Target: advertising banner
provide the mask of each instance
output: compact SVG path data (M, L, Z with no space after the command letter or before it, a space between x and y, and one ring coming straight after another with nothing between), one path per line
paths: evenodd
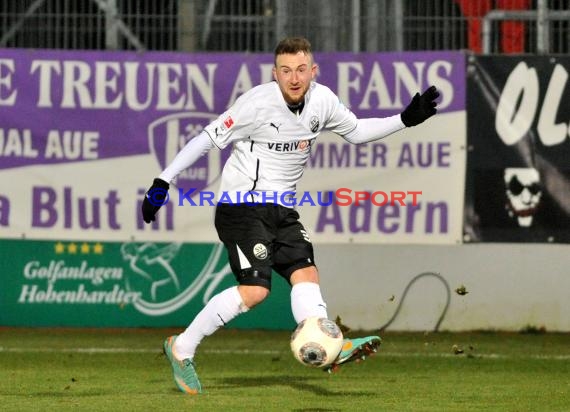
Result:
M143 196L152 182L183 146L252 86L272 80L273 54L205 54L73 51L4 49L0 51L0 266L0 325L45 326L185 326L213 294L235 283L213 225L213 214L221 170L232 149L214 149L181 174L171 187L169 203L162 207L153 225L144 225L140 211ZM416 93L435 83L441 93L439 114L424 124L370 144L355 146L330 133L318 138L298 193L300 216L313 243L429 243L452 244L461 241L465 160L465 65L462 53L436 52L430 53L316 54L320 68L317 80L331 88L359 117L381 117L400 113ZM253 310L232 322L232 326L289 329L294 323L289 311L289 286L276 275L266 309ZM214 194L210 199L180 196L180 190ZM318 202L333 193L339 202L324 206ZM367 192L377 202L356 202L356 197ZM391 201L394 193L405 193L405 204Z
M219 292L235 284L223 246L219 244L146 243L128 242L3 240L2 244L0 303L0 325L9 326L131 327L186 326L210 298ZM233 328L293 329L295 324L289 309L289 287L284 280L276 276L272 283L272 294L257 310L249 312L232 321Z
M570 85L568 81L570 70L570 56L494 56L490 57L473 57L468 68L468 159L465 224L465 240L477 242L570 242Z
M211 220L221 171L231 149L220 151L215 148L179 176L171 190L171 198L151 227L144 224L140 215L141 199L153 180L185 144L250 87L272 80L273 54L205 54L24 50L4 49L0 57L0 237L7 238L70 240L181 242L218 242ZM453 52L377 54L327 53L314 56L320 67L317 81L330 87L359 117L380 117L401 113L414 94L434 83L441 92L438 115L423 124L370 144L356 146L329 134L318 139L299 191L311 193L299 205L304 224L314 242L431 243L455 243L461 241L465 160L465 71L464 54ZM191 190L214 193L209 199L180 196ZM328 206L318 203L332 192L338 201ZM357 192L370 194L374 201L356 202Z

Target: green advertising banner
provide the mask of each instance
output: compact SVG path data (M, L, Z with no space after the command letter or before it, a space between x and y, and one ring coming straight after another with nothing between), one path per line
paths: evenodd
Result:
M226 250L219 244L115 242L2 240L0 244L2 255L0 262L1 283L0 294L0 325L5 326L131 327L186 327L211 296L236 283L227 263ZM228 327L292 330L295 324L290 311L289 286L281 277L275 275L271 295L264 303L233 321Z

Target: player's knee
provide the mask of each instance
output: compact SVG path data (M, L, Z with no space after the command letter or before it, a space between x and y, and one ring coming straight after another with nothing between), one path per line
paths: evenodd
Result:
M310 266L306 267L303 267L295 270L291 273L290 278L290 282L292 285L304 282L319 283L319 276L317 268L314 266Z
M246 285L239 285L238 287L242 300L246 307L251 308L262 302L262 301L266 299L270 292L270 290L264 286Z

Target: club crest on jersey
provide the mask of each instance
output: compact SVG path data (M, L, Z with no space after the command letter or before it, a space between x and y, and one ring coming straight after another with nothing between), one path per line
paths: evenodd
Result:
M310 131L314 133L318 131L320 123L318 117L314 116L312 116L310 120Z
M209 124L219 116L217 114L184 112L185 113L171 114L158 119L149 124L148 129L149 146L161 169L165 168L174 158L180 149L184 147L189 140L196 136ZM191 188L197 188L196 192L206 189L221 174L223 163L229 155L231 150L220 152L210 151L207 156L201 158L190 168L182 172L178 177L176 185L180 187Z

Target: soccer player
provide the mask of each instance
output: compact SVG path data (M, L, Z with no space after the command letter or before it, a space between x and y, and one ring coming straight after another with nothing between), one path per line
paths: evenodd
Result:
M329 88L314 81L317 71L309 41L304 38L295 37L282 40L276 47L272 82L254 87L239 97L232 106L183 147L173 160L153 182L143 201L142 213L145 223L153 221L160 206L152 201L151 194L159 190L166 193L172 180L212 148L222 149L233 143L233 151L223 168L220 192L222 196L215 212L215 228L228 253L230 265L238 284L213 296L181 334L167 338L164 343L164 350L171 364L176 384L181 391L191 394L201 393L202 389L195 367L194 356L200 342L236 317L262 302L270 294L272 270L284 277L291 285L291 309L296 323L313 316L327 317L327 310L319 285L319 273L314 261L313 247L296 211L290 203L280 204L286 193L295 192L297 183L302 175L316 137L324 130L330 130L354 145L374 141L407 127L415 126L436 113L437 90L433 85L422 94L417 93L403 113L391 117L358 119ZM354 339L347 339L333 367L365 356L376 351L381 341L378 335Z

